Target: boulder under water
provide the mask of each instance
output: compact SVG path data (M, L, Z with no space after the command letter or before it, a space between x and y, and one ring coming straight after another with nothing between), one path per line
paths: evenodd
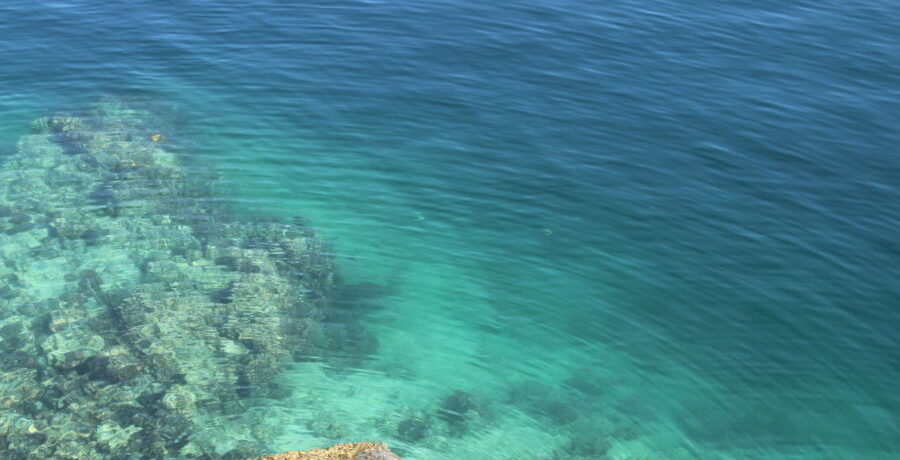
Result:
M115 99L105 99L85 113L57 115L38 119L0 168L0 428L0 459L239 458L254 456L252 446L225 453L207 433L210 421L240 412L248 395L266 395L273 379L299 350L310 347L334 281L335 263L325 245L312 229L302 223L273 220L246 222L216 202L209 176L201 169L189 167L165 147L169 134L152 111Z

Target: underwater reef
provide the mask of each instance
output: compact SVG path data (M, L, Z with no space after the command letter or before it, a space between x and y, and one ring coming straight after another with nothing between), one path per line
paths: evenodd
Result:
M302 223L240 219L215 200L209 174L182 161L165 147L171 134L152 111L115 99L105 99L86 112L39 118L0 167L0 459L156 459L171 458L238 459L259 455L251 441L225 452L209 434L211 422L242 412L242 401L251 395L263 397L272 390L272 380L295 355L312 346L337 273L330 251L312 229Z
M361 443L339 444L327 449L317 449L309 451L294 451L276 455L260 457L250 460L400 460L400 458L388 449L387 445L377 443L359 442Z

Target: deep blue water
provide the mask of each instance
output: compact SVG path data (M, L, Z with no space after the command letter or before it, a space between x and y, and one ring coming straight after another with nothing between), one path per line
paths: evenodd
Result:
M298 363L278 378L293 394L284 400L258 402L274 433L260 454L368 439L387 441L407 458L892 458L900 449L900 177L900 4L883 0L796 2L752 1L518 1L492 5L473 1L403 2L68 1L0 4L0 146L9 154L34 117L79 109L106 95L152 100L172 108L179 154L220 173L220 194L240 215L305 216L330 243L346 279L392 287L360 319L377 343L361 362L336 356ZM439 407L454 390L466 391L481 407L465 433L441 433ZM411 417L430 426L422 436L406 433L396 422ZM308 421L332 414L340 428L325 433ZM249 436L236 428L221 435L223 446Z

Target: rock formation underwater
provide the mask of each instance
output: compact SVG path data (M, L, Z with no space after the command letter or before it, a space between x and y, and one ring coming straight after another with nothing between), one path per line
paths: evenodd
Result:
M251 448L221 452L202 428L221 415L239 413L245 396L266 394L272 379L295 354L310 347L335 277L335 264L322 240L307 225L277 221L243 222L215 201L208 175L187 166L164 146L169 136L153 113L117 99L105 99L83 114L50 116L37 120L0 167L0 426L0 459L82 459L245 458L260 454Z
M385 444L364 442L359 443L339 444L326 449L316 449L308 451L295 451L269 456L260 457L250 460L401 460L398 456L389 450Z

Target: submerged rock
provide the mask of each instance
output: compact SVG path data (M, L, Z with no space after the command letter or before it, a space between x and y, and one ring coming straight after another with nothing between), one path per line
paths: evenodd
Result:
M89 358L99 353L106 346L103 338L97 335L84 333L73 329L68 329L51 335L43 342L42 346L50 365L64 369L70 369L79 365Z
M427 421L414 417L410 417L400 422L397 431L397 436L401 439L407 442L414 442L422 440L428 434L430 427Z
M0 169L0 381L0 458L21 459L69 458L94 459L225 458L214 441L190 442L200 434L217 431L209 426L247 396L265 396L272 380L295 355L310 347L333 284L335 265L328 249L309 227L297 223L241 221L218 206L206 174L192 170L166 149L172 130L150 112L110 98L88 112L45 117L35 122Z
M390 451L387 445L379 443L359 442L361 443L339 444L327 449L316 449L308 451L294 451L276 455L260 457L251 460L400 460L400 457Z

